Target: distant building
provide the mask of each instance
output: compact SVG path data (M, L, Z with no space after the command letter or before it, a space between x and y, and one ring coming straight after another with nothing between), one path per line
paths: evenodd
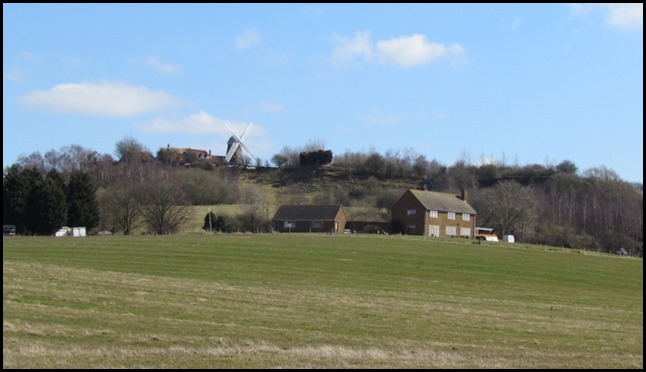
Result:
M489 241L494 242L498 242L499 240L497 234L495 233L493 228L479 227L475 227L475 238L479 240Z
M168 157L165 161L172 163L179 164L183 165L199 159L207 159L211 157L211 150L206 150L187 148L179 148L171 147L168 145L165 150L166 150L166 154L163 154Z
M16 234L16 226L14 225L3 225L3 236L15 236Z
M418 235L442 237L461 237L474 238L477 213L467 201L467 194L464 190L461 195L454 194L410 189L406 191L398 201L392 206L392 214L393 232L414 235Z
M64 226L56 232L55 232L54 236L57 237L73 236L76 237L84 237L87 235L86 232L86 227L68 227Z
M342 205L285 205L278 208L272 220L274 231L281 232L314 232L337 233L344 231L347 219Z

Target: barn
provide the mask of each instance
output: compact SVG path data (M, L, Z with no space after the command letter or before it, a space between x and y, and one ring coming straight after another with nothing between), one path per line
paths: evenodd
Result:
M283 205L278 208L272 220L273 228L275 232L314 232L337 233L344 231L347 219L346 214L342 205Z

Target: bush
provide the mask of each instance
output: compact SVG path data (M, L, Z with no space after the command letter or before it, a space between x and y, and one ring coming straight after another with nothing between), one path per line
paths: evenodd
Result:
M300 166L317 165L331 164L333 156L331 150L316 150L318 151L305 152L301 152L299 156Z
M207 231L220 232L225 232L229 233L238 231L239 227L238 221L234 218L227 215L216 215L212 212L210 212L205 215L203 229ZM210 221L208 220L210 215Z

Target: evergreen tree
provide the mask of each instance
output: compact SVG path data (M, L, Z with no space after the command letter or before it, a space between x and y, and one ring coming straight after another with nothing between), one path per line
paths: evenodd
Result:
M26 219L27 213L26 211L27 199L31 189L41 176L40 172L35 168L24 168L14 165L8 169L3 180L3 224L12 224L16 226L16 232L20 234L26 233Z
M205 215L203 227L203 229L209 231L213 231L217 229L215 229L216 219L216 215L212 212L210 212Z
M67 217L67 206L65 192L60 183L53 174L48 174L48 176L40 179L33 185L27 197L27 201L25 209L26 213L26 227L29 232L40 235L51 235L65 224Z
M99 221L99 208L96 196L96 188L91 181L87 173L79 171L73 171L70 177L69 183L67 187L67 199L68 209L67 222L68 226L83 226L89 229L96 227Z

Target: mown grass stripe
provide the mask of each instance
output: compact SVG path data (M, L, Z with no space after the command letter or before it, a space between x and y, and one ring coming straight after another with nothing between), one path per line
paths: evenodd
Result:
M3 240L3 366L8 368L167 367L207 368L286 367L503 368L640 368L643 364L643 322L642 261L544 250L448 243L396 237L294 235L256 235L125 237L70 239L21 238Z

